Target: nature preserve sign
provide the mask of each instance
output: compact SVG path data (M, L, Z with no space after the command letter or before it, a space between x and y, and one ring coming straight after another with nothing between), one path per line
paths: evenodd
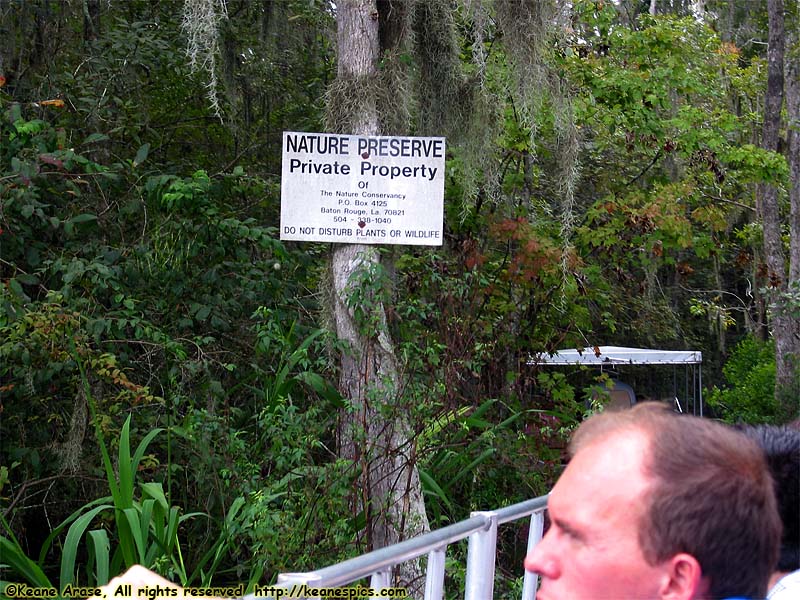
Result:
M283 132L280 239L292 240L369 244L442 245L445 138L401 137L371 137L314 133Z

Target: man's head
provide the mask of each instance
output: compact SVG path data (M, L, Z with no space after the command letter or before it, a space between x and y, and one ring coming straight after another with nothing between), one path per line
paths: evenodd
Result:
M777 571L788 572L800 569L800 430L789 426L766 426L746 427L742 429L743 433L756 442L764 451L769 469L774 481L774 487L783 528Z
M575 433L570 448L572 458L549 498L550 531L525 562L527 569L541 574L542 583L538 597L544 600L647 598L686 600L696 598L763 597L777 554L780 526L771 481L760 449L742 435L714 421L674 414L660 405L645 403L627 411L601 414L586 420Z

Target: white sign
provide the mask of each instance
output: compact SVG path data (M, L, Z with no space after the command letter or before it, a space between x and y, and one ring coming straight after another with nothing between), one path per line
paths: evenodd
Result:
M368 244L442 245L445 154L445 139L436 137L380 137L311 133L283 132L280 240L292 240Z

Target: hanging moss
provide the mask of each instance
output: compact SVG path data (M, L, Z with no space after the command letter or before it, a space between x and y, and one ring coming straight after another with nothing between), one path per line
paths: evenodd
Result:
M349 133L357 128L352 116L362 114L365 106L377 117L381 134L395 135L412 134L446 137L449 151L459 159L458 185L461 195L463 217L470 212L477 197L496 205L506 202L502 192L501 160L496 160L497 142L504 118L498 111L512 98L522 125L530 131L530 151L533 156L540 145L538 119L547 110L556 134L552 150L558 169L553 174L552 188L557 194L549 208L562 214L562 239L570 239L574 220L574 190L579 173L577 158L579 137L572 120L572 108L562 82L549 67L557 20L557 4L551 0L377 0L381 54L377 77L369 81L340 78L328 87L326 128L330 131ZM505 60L509 68L501 77L486 83L487 60ZM466 36L472 45L459 43Z
M424 135L441 135L445 132L453 137L466 117L471 113L471 99L469 94L462 94L464 85L451 3L445 0L432 0L417 5L414 17L415 53L418 63L418 97L420 112L417 125L419 132Z
M562 271L565 281L569 276L568 257L572 254L570 241L576 219L574 208L576 187L580 172L578 161L579 135L575 125L570 95L563 82L550 66L552 62L550 53L555 46L559 13L556 4L549 0L496 0L495 4L497 24L503 35L503 46L509 62L513 79L515 97L519 98L519 114L523 125L530 130L530 149L535 153L539 140L539 117L546 109L552 112L553 127L556 138L553 150L558 168L554 175L554 188L558 196L551 204L554 211L559 211L561 222L560 235L562 242Z
M354 119L362 118L366 115L374 114L377 109L377 97L384 92L381 81L376 78L346 76L339 74L335 80L330 84L326 93L326 104L325 127L327 132L351 134L356 131L361 131L361 123Z
M220 54L219 40L220 36L220 23L227 18L227 9L225 0L185 0L183 7L182 27L187 36L187 54L192 71L203 71L207 76L206 95L214 113L221 118L221 110L218 89L218 58Z
M448 146L458 154L462 167L459 184L462 194L462 215L469 211L471 202L476 198L481 188L486 191L491 199L496 199L499 188L496 161L492 160L495 149L494 142L500 130L501 119L497 111L500 103L490 96L483 84L481 68L476 75L468 75L464 68L462 53L458 40L457 19L460 7L457 3L447 0L431 0L417 3L413 22L415 59L418 66L416 73L416 131L421 135L442 135L448 138ZM480 13L482 8L477 1L473 8Z
M411 109L413 101L413 20L418 0L378 0L377 4L379 16L379 37L382 56L379 66L379 78L384 90L376 99L382 132L388 135L407 135L411 130L412 124Z
M523 115L531 122L527 125L534 127L535 112L540 108L543 95L550 91L551 85L547 63L547 53L552 39L556 10L553 2L545 0L496 0L495 7L497 25L503 35L503 46L509 61Z

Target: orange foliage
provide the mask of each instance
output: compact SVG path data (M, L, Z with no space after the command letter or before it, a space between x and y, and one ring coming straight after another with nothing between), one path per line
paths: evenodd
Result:
M542 240L529 222L523 216L515 219L505 219L494 224L491 229L492 236L501 241L512 241L516 242L511 249L511 256L506 275L509 279L519 282L529 282L537 278L545 271L557 267L561 257L561 250L555 247L548 241Z

